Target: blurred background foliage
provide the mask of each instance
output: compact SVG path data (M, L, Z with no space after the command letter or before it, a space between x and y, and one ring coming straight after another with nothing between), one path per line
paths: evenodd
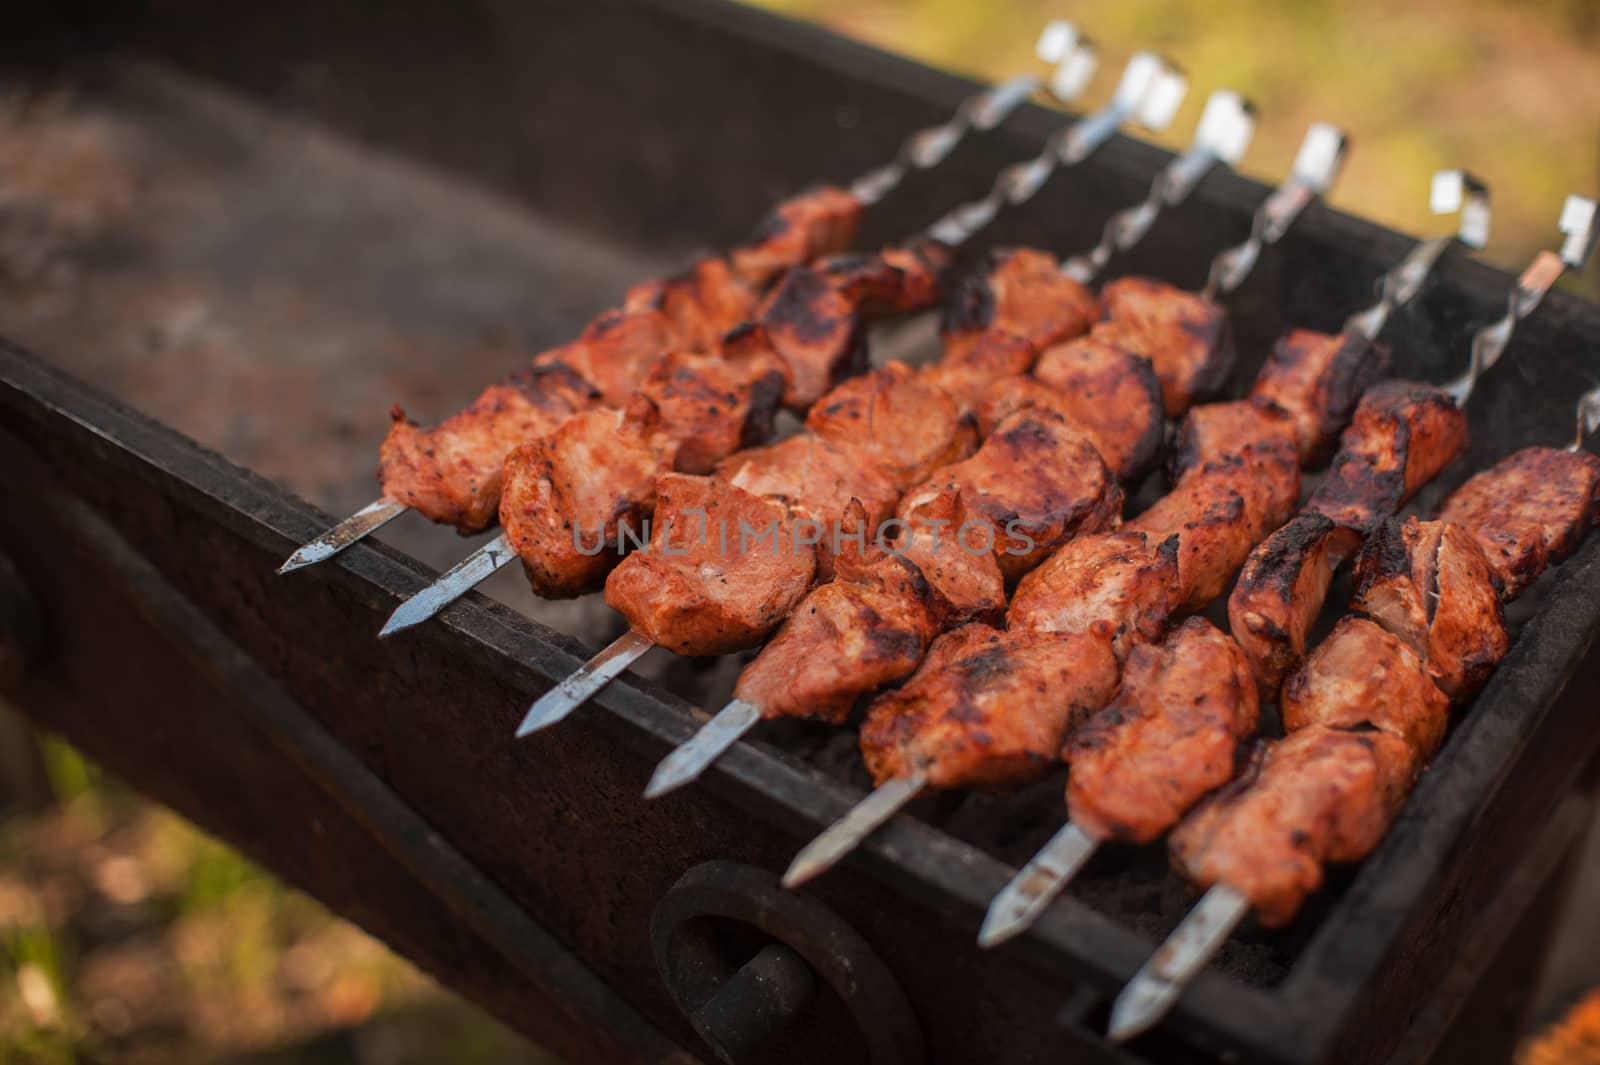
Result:
M1514 272L1556 239L1555 221L1567 193L1600 194L1600 0L1212 0L1182 4L1165 0L754 0L758 4L976 78L991 80L1038 67L1031 50L1039 28L1051 18L1070 18L1101 47L1101 69L1081 106L1092 108L1107 98L1125 58L1138 48L1155 48L1179 62L1191 76L1190 95L1168 131L1151 139L1175 149L1186 145L1207 95L1215 88L1233 88L1257 102L1259 119L1257 135L1241 169L1273 183L1286 172L1307 124L1320 119L1342 126L1352 136L1352 154L1331 202L1413 234L1430 231L1426 202L1429 176L1437 169L1464 166L1488 180L1495 193L1494 231L1484 257ZM1591 298L1600 298L1600 267L1568 283Z

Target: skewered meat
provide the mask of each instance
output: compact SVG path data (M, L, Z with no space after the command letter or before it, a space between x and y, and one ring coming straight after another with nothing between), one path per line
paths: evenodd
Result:
M521 442L551 431L573 415L598 405L601 395L567 366L555 363L517 372L505 383L488 387L470 406L433 427L421 427L407 419L399 406L391 408L392 425L380 449L380 480L385 496L408 505L431 520L454 525L464 536L480 532L493 521L500 496L503 456Z
M1364 533L1397 510L1467 447L1467 422L1463 412L1444 391L1428 385L1402 381L1388 381L1373 387L1359 404L1326 477L1307 505L1307 509L1324 514L1343 526Z
M978 413L980 429L986 436L1006 415L1029 406L1053 410L1090 436L1113 475L1125 483L1132 482L1148 470L1161 446L1164 427L1161 387L1148 358L1094 337L1083 337L1050 347L1040 356L1031 377L1015 376L996 381L985 393Z
M915 506L916 520L890 530L897 533L891 549L916 566L927 582L928 591L941 631L973 621L995 622L1003 615L1006 604L1004 579L993 552L974 551L962 543L958 533L971 516L963 504L959 489L947 487L930 496L923 496Z
M1091 633L1109 640L1119 660L1137 645L1157 639L1165 629L1177 605L1174 594L1177 585L1179 536L1175 534L1159 541L1143 532L1125 530L1078 537L1068 542L1018 584L1007 617L1010 628L1062 633L1067 632Z
M636 285L625 294L623 310L644 318L639 312L656 312L665 320L667 337L662 340L675 342L688 350L712 351L726 332L750 318L758 303L759 293L734 275L727 261L719 257L707 256L699 259L681 274ZM588 371L603 373L605 368L576 366L586 379L597 381ZM622 401L608 392L606 401L619 406Z
M1386 630L1407 643L1425 662L1429 678L1455 703L1466 702L1476 695L1510 645L1501 607L1482 548L1465 528L1443 521L1421 522L1412 517L1403 523L1393 519L1380 524L1365 544L1356 566L1356 592L1352 608L1371 617Z
M1030 409L1017 412L1000 423L971 458L940 470L931 480L906 495L897 514L913 524L927 524L927 516L920 511L925 501L944 491L956 491L976 527L954 531L964 547L981 551L987 544L1008 580L1018 576L1073 535L1112 528L1119 522L1123 494L1090 439L1053 412Z
M1347 424L1364 393L1389 373L1393 360L1391 350L1384 345L1370 345L1359 339L1295 329L1279 339L1257 376L1250 393L1251 398L1276 404L1294 421L1296 442L1302 465L1318 469L1330 459L1341 428Z
M899 362L892 362L882 369L851 380L830 392L826 401L814 405L804 425L816 438L849 451L858 460L884 473L899 492L927 478L935 469L955 462L971 453L976 443L976 431L969 419L964 418L948 395Z
M1291 921L1306 897L1322 885L1324 864L1358 860L1374 848L1400 806L1420 766L1416 752L1404 739L1384 731L1350 732L1312 724L1279 741L1262 741L1255 749L1244 773L1200 803L1170 835L1170 852L1174 866L1191 883L1203 889L1222 881L1246 896L1261 923L1278 927Z
M522 561L531 584L538 594L553 598L572 597L593 589L621 558L623 529L640 536L655 501L655 479L663 466L671 463L672 440L660 430L660 412L648 398L638 395L625 410L598 409L571 417L553 432L511 452L505 463L505 487L499 508L502 526Z
M1062 274L1056 257L1031 247L993 250L963 285L956 289L941 328L947 338L988 333L1026 338L1038 351L1054 343L1086 332L1099 315L1095 298L1086 287Z
M864 508L853 503L845 533L859 535L864 547L849 539L837 558L835 579L814 589L786 620L760 654L742 672L733 695L759 707L764 717L799 716L840 724L862 692L901 679L912 672L935 634L937 613L932 592L919 567L901 555L885 551L873 538Z
M1091 635L999 630L973 623L937 637L920 667L903 686L879 696L869 707L861 732L861 749L876 782L925 771L929 785L938 788L1004 785L1028 778L1055 761L1067 730L1092 709L1102 706L1115 690L1119 671L1108 641Z
M1296 516L1250 554L1228 603L1231 632L1249 657L1256 682L1269 699L1275 695L1283 679L1304 655L1311 628L1321 611L1335 572L1362 546L1359 532L1342 527L1322 514L1309 511Z
M1600 459L1588 452L1532 447L1517 452L1467 481L1450 497L1440 515L1442 519L1461 525L1477 539L1485 554L1496 586L1504 600L1515 598L1548 566L1558 563L1571 554L1600 513Z
M576 341L535 357L532 372L516 372L505 382L486 389L468 408L430 427L417 426L397 406L391 411L394 422L380 450L379 480L385 497L404 503L433 521L453 525L464 534L480 532L493 521L499 501L502 459L515 447L551 431L570 415L597 405L623 406L659 357L669 351L702 348L755 313L760 288L780 271L841 249L852 238L862 205L845 190L821 187L780 205L751 242L731 252L732 274L719 259L703 259L676 276L630 289L624 310L603 312ZM885 255L906 283L908 298L927 299L922 274L908 278L904 253L892 250ZM791 329L803 315L789 307L785 322Z
M994 383L1021 375L1033 365L1038 349L1029 338L1009 334L987 332L975 334L951 334L944 338L943 354L938 362L922 368L919 372L923 380L945 392L963 414L975 414L987 391Z
M1136 646L1126 661L1121 687L1112 702L1071 733L1062 754L1071 766L1066 795L1071 821L1093 838L1147 842L1161 835L1201 798L1233 777L1238 744L1255 730L1259 709L1256 689L1243 656L1232 640L1201 618L1190 618L1161 643Z
M749 285L761 287L790 266L841 250L851 244L865 206L847 189L825 185L809 189L780 203L759 226L744 245L733 249L729 255L734 271Z
M1423 762L1433 755L1442 741L1448 722L1449 699L1431 680L1422 658L1405 640L1368 619L1351 615L1341 619L1335 628L1285 683L1279 705L1285 729L1292 732L1314 725L1350 731L1368 728L1390 733L1404 740Z
M1377 523L1392 515L1420 488L1466 447L1466 417L1442 390L1409 382L1393 381L1375 386L1361 401L1328 473L1299 516L1254 548L1228 603L1231 632L1250 660L1258 684L1264 693L1275 693L1287 673L1304 654L1307 631L1321 609L1332 575L1353 554Z
M675 444L674 467L678 472L704 474L736 449L770 438L784 379L781 364L762 343L746 344L735 334L724 343L721 356L675 352L662 357L640 384L639 393L652 401L660 412L660 424Z
M753 645L773 629L800 600L811 583L817 565L814 551L797 545L795 523L781 501L762 497L715 478L666 473L656 480L657 499L650 544L624 558L606 581L606 602L627 618L633 630L682 655L720 655Z
M1225 309L1199 295L1147 278L1123 278L1104 285L1101 292L1102 323L1094 328L1092 336L1149 357L1161 385L1167 415L1177 417L1191 405L1216 393L1225 383L1233 365L1234 352Z

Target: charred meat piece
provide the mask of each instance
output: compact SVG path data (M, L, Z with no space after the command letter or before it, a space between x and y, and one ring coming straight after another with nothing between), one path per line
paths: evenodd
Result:
M379 480L385 497L408 505L434 522L453 525L465 536L480 532L493 523L501 491L503 457L520 443L551 431L576 413L598 405L600 394L569 368L561 363L551 363L515 374L505 383L489 387L466 409L433 426L422 427L406 419L403 409L391 408L393 423L381 447Z
M1013 580L1072 536L1115 527L1120 520L1122 492L1090 439L1053 412L1030 409L1014 413L999 424L971 458L940 470L929 482L905 495L897 516L915 524L927 524L926 516L919 513L924 502L947 490L958 493L969 520L953 533L962 546L970 550L992 549L1003 575Z
M1373 387L1359 403L1327 475L1307 504L1307 509L1324 514L1342 526L1364 533L1395 512L1467 447L1467 418L1446 393L1432 386L1406 381L1388 381Z
M819 260L816 265L829 279L832 286L849 300L864 315L871 318L925 309L933 306L940 297L942 276L952 265L953 255L947 246L931 240L925 240L907 247L888 247L874 255L859 254L830 256Z
M1056 763L1066 731L1111 698L1118 681L1118 664L1106 641L1089 635L999 630L975 623L937 637L920 667L903 686L880 696L870 704L859 741L867 766L878 783L922 770L933 788L1006 785L1025 780Z
M856 503L849 514L847 532L863 534L863 547L847 546L837 557L835 579L813 589L795 608L758 656L742 671L733 695L758 707L764 717L807 717L839 725L860 697L907 676L915 669L937 631L937 613L932 592L918 567L903 556L887 552L870 538L865 511Z
M533 361L535 369L556 364L569 368L599 391L602 400L607 406L620 407L627 404L645 375L663 353L679 346L669 321L661 314L653 310L633 311L612 310L603 313L591 322L575 342L537 356Z
M1263 495L1277 501L1289 496L1291 508L1299 493L1299 465L1290 423L1275 406L1250 401L1208 403L1191 409L1176 430L1166 469L1170 483L1179 484L1194 471L1235 458L1246 458L1255 474L1275 485ZM1288 512L1263 512L1273 526L1288 518Z
M647 398L639 396L624 410L598 409L571 417L554 431L512 451L505 461L505 479L500 502L500 522L521 560L535 593L550 598L569 598L596 589L622 556L624 529L641 541L646 535L646 522L654 506L656 477L672 465L671 439L659 430L659 412Z
M1375 729L1402 738L1416 754L1419 764L1428 760L1441 744L1448 721L1449 699L1431 681L1419 655L1408 643L1366 618L1346 616L1284 684L1280 707L1285 728L1293 732L1313 725L1346 730Z
M1092 336L1148 357L1161 383L1166 413L1174 418L1194 404L1220 391L1232 369L1234 354L1225 308L1196 294L1148 278L1124 278L1106 284L1101 291L1102 324L1095 326Z
M669 473L656 480L657 500L649 545L626 556L606 581L605 602L625 616L634 630L680 655L721 655L755 645L781 623L810 587L816 568L814 551L798 545L794 522L783 504L711 478Z
M641 383L639 393L652 401L660 412L660 424L676 445L675 471L705 474L730 453L769 438L784 380L781 364L761 345L745 352L735 341L725 346L721 356L675 352L660 359Z
M1334 452L1341 428L1347 424L1365 391L1389 374L1393 359L1388 347L1296 328L1280 338L1257 375L1249 397L1279 406L1294 423L1296 442L1302 465L1315 469L1325 464Z
M1478 543L1465 528L1443 521L1421 522L1412 517L1404 522L1392 519L1381 524L1366 542L1356 565L1356 593L1352 606L1407 643L1421 657L1434 684L1458 704L1473 698L1509 648L1510 641L1488 564Z
M1441 518L1464 527L1481 545L1501 598L1508 601L1520 595L1547 566L1557 564L1571 554L1596 520L1600 504L1600 459L1588 452L1531 447L1515 453L1467 481L1450 496L1441 512Z
M1382 731L1348 732L1312 724L1280 741L1260 742L1245 772L1197 806L1170 836L1170 854L1175 868L1202 890L1222 881L1246 895L1262 924L1274 927L1289 924L1307 896L1321 887L1325 862L1356 862L1375 847L1392 820L1420 767L1414 749L1398 736Z
M1335 572L1362 547L1360 535L1315 512L1304 512L1280 528L1251 552L1227 604L1231 633L1249 659L1256 682L1267 699L1275 696L1284 678L1305 654L1310 630L1321 611Z
M964 414L975 414L987 391L995 382L1011 379L1027 372L1034 363L1038 350L1032 342L1024 337L991 332L950 335L945 338L942 356L938 362L921 368L918 374L925 382L944 391Z
M811 409L804 426L814 436L849 452L856 460L883 472L900 492L925 479L936 469L960 460L971 453L976 443L976 429L942 390L926 382L903 364L892 362L882 369L870 372L838 386Z
M794 515L799 543L814 545L825 578L831 575L835 535L841 530L844 514L852 499L864 503L871 529L877 529L892 516L901 495L893 479L849 450L808 433L798 433L776 444L740 451L717 466L716 476L749 493L781 502Z
M1158 645L1137 646L1126 661L1121 687L1112 702L1071 733L1062 755L1072 765L1066 795L1071 821L1093 838L1148 842L1166 832L1203 796L1232 779L1240 742L1256 730L1259 699L1245 659L1231 639L1200 618L1190 618Z
M1052 346L1039 357L1032 378L1018 376L997 381L987 391L979 411L979 427L985 435L1008 414L1029 406L1053 410L1093 439L1109 469L1124 483L1135 480L1149 469L1162 443L1165 424L1160 385L1147 358L1090 336Z
M732 272L726 260L708 255L699 259L681 274L640 284L627 291L623 309L627 312L654 311L667 319L672 337L681 348L694 351L713 351L727 332L750 318L759 301L759 292L746 284Z
M1466 418L1445 393L1430 386L1396 381L1377 385L1360 402L1328 474L1299 515L1252 551L1229 603L1230 630L1251 661L1258 685L1270 695L1304 655L1307 631L1321 611L1332 576L1358 550L1365 536L1380 522L1389 517L1466 446Z
M824 185L809 189L779 204L759 226L744 245L732 249L729 256L735 273L749 286L764 286L785 269L823 256L841 252L850 245L857 230L865 206L845 188Z
M948 341L958 335L988 333L1018 337L1028 342L1036 353L1052 344L1085 333L1098 316L1096 300L1086 287L1062 274L1054 256L1031 248L992 250L982 265L953 294L941 329Z
M1179 538L1176 534L1160 541L1141 532L1128 530L1076 537L1019 582L1007 615L1009 628L1064 633L1091 633L1108 640L1120 660L1136 646L1156 639L1164 631L1176 607Z
M973 621L996 622L1004 614L1006 603L1004 579L993 551L975 551L961 541L958 533L971 517L962 503L959 489L947 487L921 497L911 507L916 516L916 521L892 523L881 532L894 534L887 548L914 564L923 575L942 631Z

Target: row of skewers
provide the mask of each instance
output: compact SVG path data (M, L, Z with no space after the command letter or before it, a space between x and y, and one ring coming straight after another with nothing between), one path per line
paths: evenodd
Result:
M964 282L949 284L953 254L1005 208L1029 200L1055 170L1085 161L1124 123L1164 126L1186 88L1171 64L1143 52L1128 65L1110 105L1051 136L1040 155L1003 171L990 193L875 255L844 254L864 210L891 193L910 169L936 166L970 130L991 128L1042 86L1022 77L972 98L948 124L915 134L893 161L846 188L820 187L781 204L749 242L629 292L621 306L442 424L419 428L399 413L381 452L384 498L296 553L286 570L326 558L408 508L470 534L499 521L502 535L397 609L384 634L424 621L499 567L520 560L536 593L570 597L602 588L630 631L532 706L518 735L554 725L655 645L689 656L762 648L740 674L733 702L662 762L646 793L654 798L688 782L762 720L789 716L841 727L866 699L860 746L878 789L798 855L784 880L792 886L824 871L920 792L1013 785L1069 763L1068 824L995 900L980 938L993 945L1027 928L1102 842L1169 839L1176 868L1207 893L1195 915L1118 1000L1112 1035L1124 1039L1154 1024L1219 944L1252 909L1265 924L1289 922L1328 864L1370 852L1443 735L1449 706L1468 702L1509 646L1499 605L1572 550L1593 519L1600 464L1584 452L1529 449L1467 483L1435 522L1398 521L1402 506L1464 448L1466 398L1564 268L1580 267L1594 245L1593 203L1572 197L1561 219L1565 248L1540 256L1520 278L1504 319L1474 334L1468 371L1446 387L1386 380L1392 359L1377 339L1391 313L1412 298L1453 242L1480 247L1488 233L1488 190L1461 171L1435 177L1434 208L1462 214L1457 236L1422 242L1384 278L1381 297L1332 336L1297 329L1281 339L1242 400L1217 400L1234 361L1224 300L1337 174L1345 140L1329 126L1312 127L1290 179L1261 205L1246 243L1218 254L1201 293L1138 277L1086 288L1211 169L1242 157L1254 120L1236 94L1213 94L1191 149L1161 172L1146 199L1108 219L1100 245L1063 263L1037 249L993 251ZM865 325L945 304L939 359L867 370ZM1059 22L1039 42L1058 98L1076 96L1095 68L1091 45ZM1336 570L1354 561L1358 589L1351 616L1308 655L1307 642ZM1155 465L1173 421L1166 496L1125 522L1123 494ZM1254 743L1261 703L1277 699L1289 736ZM1227 635L1196 615L1233 583ZM769 443L778 408L804 415L800 433ZM1329 469L1299 513L1302 470ZM1580 441L1600 402L1580 411Z

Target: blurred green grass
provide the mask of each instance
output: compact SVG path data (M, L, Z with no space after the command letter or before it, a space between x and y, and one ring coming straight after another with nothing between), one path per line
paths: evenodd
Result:
M1031 49L1039 28L1050 18L1069 18L1099 43L1103 64L1086 106L1104 100L1123 61L1137 48L1156 48L1175 58L1191 75L1190 95L1170 129L1153 139L1173 149L1186 143L1209 91L1227 86L1257 101L1260 117L1256 139L1241 169L1271 182L1285 174L1307 123L1321 119L1340 125L1352 135L1353 151L1332 203L1414 234L1437 229L1425 209L1429 176L1436 169L1464 166L1488 180L1495 190L1494 231L1485 258L1514 272L1556 239L1555 223L1564 195L1600 193L1600 3L1595 0L1532 0L1518 4L1479 0L1216 0L1212 2L1044 0L753 0L759 4L941 67L988 80L1035 67ZM1599 268L1569 285L1600 299Z

